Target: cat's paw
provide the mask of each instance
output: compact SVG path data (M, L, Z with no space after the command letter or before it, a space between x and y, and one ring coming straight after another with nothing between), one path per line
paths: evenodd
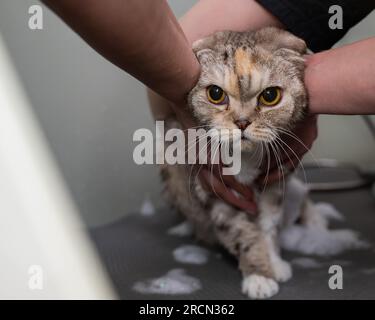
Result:
M273 296L278 293L279 289L278 283L273 279L265 277L260 275L253 274L245 277L242 282L242 293L247 295L252 299L262 299L269 298Z
M273 268L275 279L279 282L285 282L289 280L292 276L292 269L291 265L287 262L281 259L273 263Z

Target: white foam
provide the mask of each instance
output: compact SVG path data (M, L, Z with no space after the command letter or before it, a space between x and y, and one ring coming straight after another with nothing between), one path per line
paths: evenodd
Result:
M314 205L315 209L325 218L328 220L332 219L333 220L343 221L344 219L343 215L332 205L328 203L324 202L319 202L315 204Z
M198 246L192 245L184 245L174 250L173 253L175 260L181 263L194 264L203 264L207 263L209 254L209 251L206 249Z
M187 221L186 221L168 229L167 233L170 235L181 237L187 237L192 235L193 233L193 228L192 224Z
M304 201L309 191L307 185L295 177L292 177L288 182L286 186L284 202L284 225L289 226L293 224L297 220L300 215L301 209Z
M289 227L282 231L280 238L281 246L285 249L298 252L304 254L314 254L323 256L334 255L350 249L362 249L368 247L368 243L360 240L357 233L351 230L332 230L294 225Z
M320 262L312 258L305 257L302 257L298 258L292 259L291 263L296 266L301 268L308 269L315 269L320 268L324 266L323 263Z
M155 279L151 279L144 281L136 282L132 289L143 294L160 294L169 295L190 294L202 288L200 280L190 276L186 274L185 270L181 269L173 269L163 276Z
M146 197L144 200L140 209L140 214L144 216L151 216L155 214L155 209L149 197Z

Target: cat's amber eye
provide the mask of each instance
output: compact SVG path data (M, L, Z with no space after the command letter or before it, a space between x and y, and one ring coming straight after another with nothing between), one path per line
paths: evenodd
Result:
M225 93L223 89L218 86L214 85L208 86L206 92L208 100L212 103L218 105L227 103L228 98L226 93Z
M282 92L281 88L277 87L268 87L260 94L259 99L259 104L266 106L274 106L278 104L281 100L282 96Z

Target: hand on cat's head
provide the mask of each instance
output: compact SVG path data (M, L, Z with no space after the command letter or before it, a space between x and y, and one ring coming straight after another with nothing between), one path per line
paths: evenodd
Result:
M225 31L217 33L194 43L193 48L201 65L201 74L197 84L189 94L189 106L198 122L210 128L233 130L233 139L241 139L242 152L254 153L266 146L270 150L279 150L277 156L270 152L264 157L265 168L259 183L272 183L281 178L281 172L275 167L280 158L283 166L291 171L316 138L316 120L312 118L303 119L307 112L307 96L304 84L304 74L306 46L303 40L286 31L274 28L267 28L256 31L244 32ZM233 179L222 182L220 176L212 183L212 177L204 170L202 178L213 192L231 204L245 211L253 211L254 202L250 194ZM237 197L230 189L236 190L242 197ZM233 129L241 129L235 138ZM305 125L301 127L295 127L301 120Z

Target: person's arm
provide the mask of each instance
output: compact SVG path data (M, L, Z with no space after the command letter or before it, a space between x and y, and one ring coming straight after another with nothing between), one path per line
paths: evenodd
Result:
M268 26L283 27L279 20L272 15L254 0L199 0L179 21L182 28L190 44L217 31L227 30L240 31L253 30ZM157 94L151 90L148 91L150 105L154 118L158 120L163 119L182 108L182 106L177 106L172 104L166 99Z
M182 101L197 80L200 67L176 19L165 0L59 0L42 0L56 13L93 48L109 60L163 96L174 102Z
M279 20L272 15L254 0L199 0L179 21L182 28L190 44L217 31L227 30L240 31L253 30L268 26L283 27ZM220 178L212 175L210 170L204 168L200 170L200 176L204 185L230 204L243 210L249 212L253 212L254 208L254 202L252 193L248 190L234 181L233 177L225 176ZM164 98L150 90L148 92L151 110L155 119L160 120L164 119L174 112L178 113L184 106L171 103ZM243 196L239 199L223 182Z
M363 19L375 9L375 4L373 0L304 0L255 0L279 19L290 32L305 40L309 49L315 52L327 50L310 56L307 62L305 81L309 94L310 111L314 113L347 114L356 114L375 113L375 94L374 90L375 68L374 56L375 38L362 41L336 49L328 50L337 42L354 26ZM340 6L344 13L344 23L341 29L330 28L328 21L333 17L330 9L332 5Z
M305 77L305 81L309 95L309 109L311 113L336 114L375 114L375 61L374 57L375 49L375 37L369 39L357 42L349 45L315 54L308 59Z

